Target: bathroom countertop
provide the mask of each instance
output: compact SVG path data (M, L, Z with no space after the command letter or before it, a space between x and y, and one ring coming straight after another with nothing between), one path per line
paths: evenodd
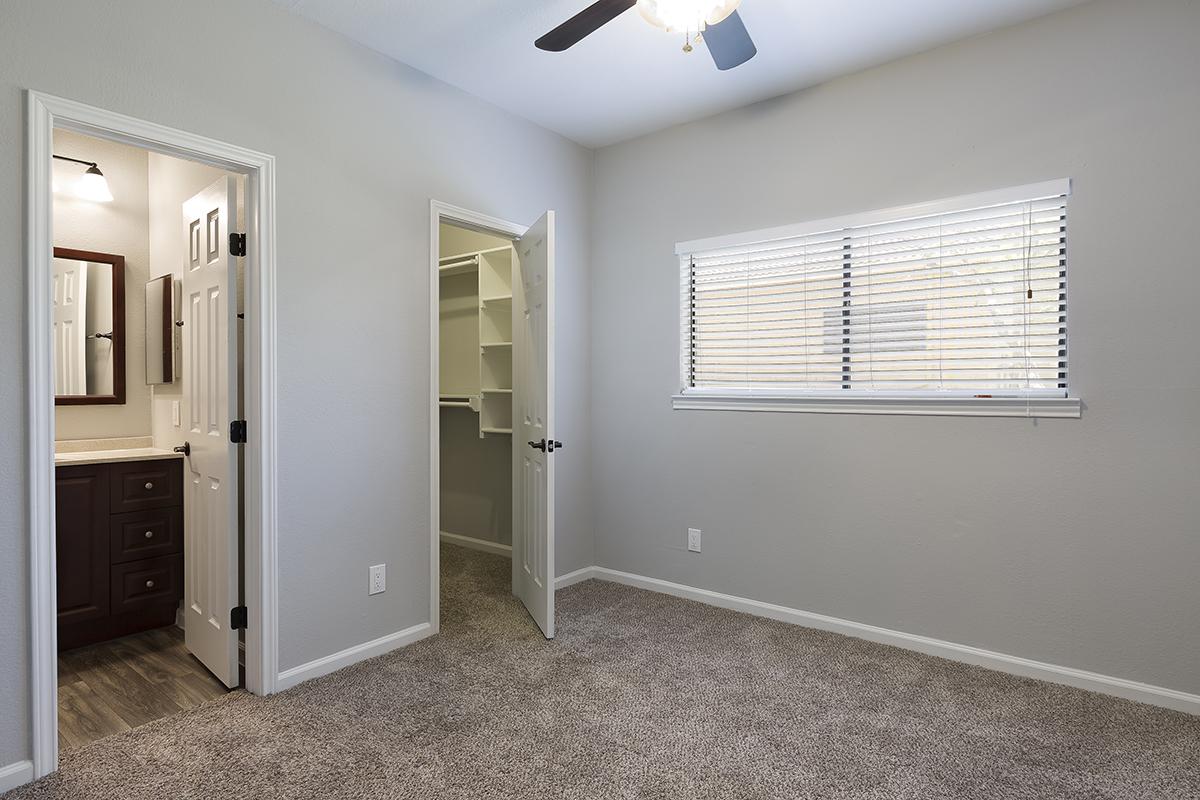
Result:
M123 449L74 452L63 452L55 454L55 466L62 465L106 463L183 458L182 454L176 453L170 450L149 447Z

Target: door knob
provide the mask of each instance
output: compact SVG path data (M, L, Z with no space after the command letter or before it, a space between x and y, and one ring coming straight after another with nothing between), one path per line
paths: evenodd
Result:
M173 450L174 452L183 454L185 457L190 456L190 442L185 441L183 445L174 447Z
M563 449L563 443L559 441L551 440L547 442L547 452L553 452L557 449Z
M528 445L532 448L547 452L547 442L544 438L538 442L530 441L529 440ZM551 449L552 451L552 444Z

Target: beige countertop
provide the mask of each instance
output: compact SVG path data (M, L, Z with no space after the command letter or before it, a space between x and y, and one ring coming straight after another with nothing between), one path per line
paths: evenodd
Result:
M61 452L55 454L55 465L63 465L105 463L183 458L182 454L168 450L149 447L123 449L73 452Z

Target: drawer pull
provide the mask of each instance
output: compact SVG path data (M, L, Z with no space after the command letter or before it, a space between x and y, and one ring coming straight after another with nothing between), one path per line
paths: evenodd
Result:
M154 487L154 483L149 481L145 483L144 488L147 490L152 490Z
M153 538L153 531L148 530L144 532L144 538L149 539Z
M153 580L147 580L145 583L146 588L149 589L153 588L155 584Z

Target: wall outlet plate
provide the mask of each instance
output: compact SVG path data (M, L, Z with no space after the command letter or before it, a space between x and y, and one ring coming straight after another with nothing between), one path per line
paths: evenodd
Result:
M368 594L373 595L386 592L386 564L374 565L369 567L369 579Z
M701 552L701 538L702 530L694 528L688 528L688 550L694 552Z

